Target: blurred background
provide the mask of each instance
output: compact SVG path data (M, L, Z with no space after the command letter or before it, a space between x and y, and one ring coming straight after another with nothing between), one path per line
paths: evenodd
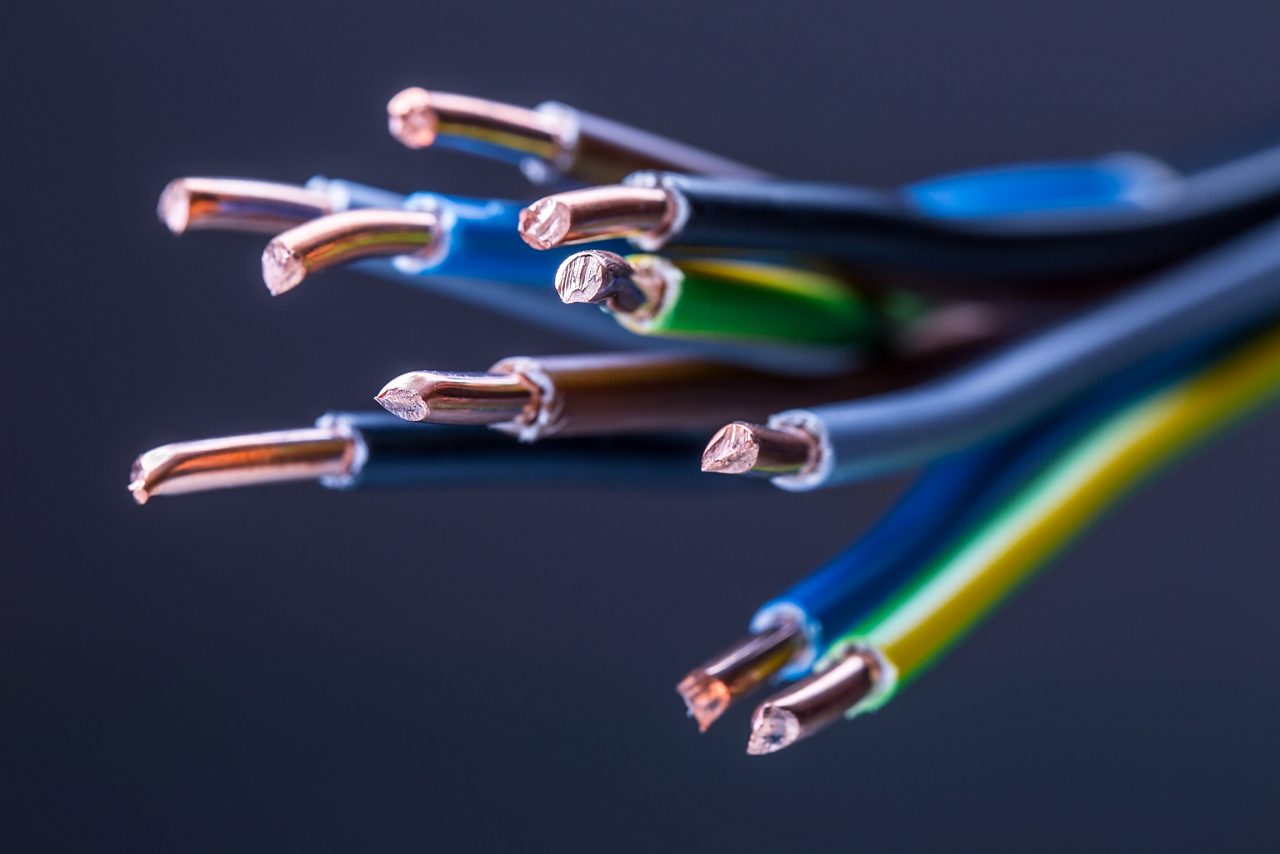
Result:
M1275 2L896 2L403 3L370 2L8 4L0 14L5 72L6 306L0 317L6 389L0 611L0 847L7 851L81 850L884 851L1275 850L1280 758L1280 647L1275 641L1279 413L1263 417L1171 472L1126 505L888 709L774 757L746 757L747 707L699 738L672 687L685 670L739 635L757 603L841 549L891 501L900 481L797 497L772 490L695 495L519 488L341 494L306 485L161 499L139 510L124 488L137 452L173 440L307 424L327 408L363 408L386 379L413 368L482 369L503 355L573 351L576 343L385 282L338 271L274 300L258 278L261 238L200 233L175 241L152 214L158 192L172 176L211 173L300 182L316 172L406 190L508 195L533 193L513 170L447 152L408 152L385 132L385 100L412 83L526 104L558 99L793 176L883 184L1000 161L1142 149L1182 164L1280 134ZM640 549L620 535L611 520L639 513L667 533Z

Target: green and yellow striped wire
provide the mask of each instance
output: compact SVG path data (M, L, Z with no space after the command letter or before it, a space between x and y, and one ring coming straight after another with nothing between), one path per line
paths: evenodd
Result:
M752 261L687 259L671 262L644 255L630 255L625 260L639 268L671 263L679 272L655 313L647 315L617 315L621 324L638 335L816 345L868 343L879 330L875 311L866 298L835 277L815 271Z
M872 701L849 711L849 715L884 704L899 686L913 680L1034 572L1050 560L1128 492L1191 449L1260 408L1280 393L1280 329L1279 325L1251 339L1188 378L1154 392L1117 411L1081 437L954 546L920 572L903 590L847 634L832 643L818 669L835 662L851 645L874 651L890 671Z

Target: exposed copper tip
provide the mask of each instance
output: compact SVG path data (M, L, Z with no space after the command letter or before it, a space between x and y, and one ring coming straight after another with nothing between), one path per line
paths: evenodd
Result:
M864 650L851 649L839 660L827 669L794 683L761 703L754 712L747 752L752 755L763 755L776 752L825 729L841 719L871 695L880 676L877 660Z
M572 212L568 205L552 197L546 197L535 202L521 211L519 215L518 224L520 235L526 244L537 250L546 250L558 247L566 242L572 225Z
M277 238L272 240L263 251L261 260L262 278L269 292L275 297L296 287L306 278L307 272L306 265L302 257L283 241Z
M407 147L413 149L429 148L436 139L438 127L438 115L432 107L431 93L419 87L411 87L401 91L391 98L387 105L389 131L393 137Z
M398 378L379 392L374 399L383 409L401 419L413 422L427 421L430 411L422 395L406 388L393 385L402 378Z
M312 428L225 437L170 444L147 451L136 459L131 470L129 489L138 505L144 504L155 494L176 494L291 480L307 480L349 474L355 458L355 440L331 428Z
M661 275L656 275L650 270L640 271L624 257L615 253L597 250L590 250L569 256L557 270L555 285L562 302L569 304L578 303L599 304L614 312L634 314L648 307L652 308L660 302L664 285Z
M288 184L230 178L185 177L172 180L163 190L157 204L157 216L174 235L181 235L191 229L220 229L272 234L330 212L332 207L327 196L322 192Z
M322 216L285 231L269 243L262 255L262 275L264 283L273 295L279 295L296 287L312 273L364 258L402 256L428 257L440 247L441 223L438 214L427 211L360 209Z
M545 250L568 244L628 236L663 234L676 218L678 206L670 192L664 189L614 185L605 185L553 194L536 201L521 211L518 224L522 238L534 249Z
M759 425L751 425L746 422L734 422L725 426L713 436L703 453L701 467L704 472L728 474L744 474L752 471L758 459L760 449L752 428Z
M676 689L684 701L688 713L696 722L700 732L705 733L709 728L728 708L732 699L728 686L721 680L711 676L701 669L690 672L679 684Z
M811 434L799 429L776 429L761 425L738 421L725 426L712 437L703 453L701 467L703 472L768 477L801 474L812 466L817 453L817 442Z
M375 398L376 402L390 413L408 421L442 424L497 424L518 420L527 415L537 403L533 390L514 374L496 373L455 373L434 371L407 372L389 381Z
M683 697L690 716L696 720L703 733L738 699L749 694L784 668L807 643L807 639L797 622L788 620L779 623L771 628L751 634L687 674L677 687L677 692Z
M175 179L167 184L161 194L157 206L157 216L176 237L186 232L190 219L190 206L191 196L185 179ZM146 502L144 497L139 503Z
M775 708L767 703L762 705L753 713L752 728L746 750L749 755L767 755L784 749L799 740L801 729L797 716L791 712Z

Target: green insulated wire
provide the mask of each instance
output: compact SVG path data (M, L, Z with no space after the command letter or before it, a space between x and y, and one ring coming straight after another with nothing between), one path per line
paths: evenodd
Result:
M820 273L753 262L686 260L672 262L652 256L634 255L625 259L639 271L662 275L664 286L661 299L650 310L616 315L621 324L641 335L818 345L869 343L881 328L870 302L839 280Z

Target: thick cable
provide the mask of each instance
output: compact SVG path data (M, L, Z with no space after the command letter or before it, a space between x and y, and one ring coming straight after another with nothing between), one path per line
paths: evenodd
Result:
M822 450L812 471L773 480L780 487L799 491L830 486L916 465L1011 430L1105 377L1181 343L1242 328L1280 310L1280 225L1270 224L1180 268L1154 278L1144 285L944 378L907 391L841 404L780 413L770 419L770 426L785 425L807 429Z

